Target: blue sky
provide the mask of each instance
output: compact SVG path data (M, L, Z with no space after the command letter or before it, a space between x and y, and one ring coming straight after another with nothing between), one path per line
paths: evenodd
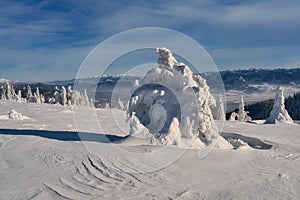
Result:
M133 28L151 26L169 28L184 33L199 42L210 54L220 70L236 68L253 67L273 68L278 67L300 67L300 1L296 0L259 0L246 1L224 0L164 1L150 1L140 0L132 1L118 0L112 1L94 0L0 0L0 78L6 78L11 80L30 81L59 80L74 78L81 63L87 55L98 43L115 34Z

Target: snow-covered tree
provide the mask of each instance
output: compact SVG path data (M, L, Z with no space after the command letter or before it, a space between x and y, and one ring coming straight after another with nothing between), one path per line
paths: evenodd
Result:
M72 93L72 96L71 101L72 105L77 106L77 107L81 105L81 99L82 99L81 95L79 91L74 90Z
M251 117L248 116L248 111L247 113L244 109L245 106L244 103L243 95L240 96L240 101L239 110L237 114L237 117L239 121L250 121L252 120Z
M134 88L138 88L140 86L139 81L138 79L135 79L133 85Z
M55 100L55 102L59 104L61 101L61 96L59 90L57 86L55 86L54 96Z
M41 97L41 95L39 91L39 89L40 88L36 87L36 92L34 94L34 102L38 104L44 103L42 101L43 97Z
M211 94L205 79L198 74L194 74L190 68L185 64L177 61L173 56L171 50L164 48L157 48L156 51L158 55L158 67L148 71L141 81L141 85L154 85L150 87L140 87L134 92L130 101L128 112L130 117L134 112L136 117L145 127L147 125L149 132L153 134L153 137L163 137L167 139L170 133L169 129L175 130L178 124L180 131L180 137L192 137L204 144L209 144L219 137L217 128L214 121L211 109L211 106L215 106L216 103L214 98ZM180 120L185 117L189 117L189 120ZM189 133L183 133L190 127ZM189 121L189 124L183 124Z
M95 102L93 98L90 98L90 107L95 107Z
M73 93L72 88L71 86L68 86L67 91L67 99L68 103L67 103L70 107L72 104L72 91Z
M220 94L216 101L216 106L214 114L215 115L215 119L218 120L222 121L226 121L226 117L224 109L224 105L223 101L222 94Z
M13 86L14 85L12 85L8 82L6 82L6 84L2 86L1 95L1 99L6 100L15 100L18 98L16 97L17 95Z
M35 99L32 93L31 87L29 85L27 86L26 101L29 103L34 103L35 101Z
M121 110L125 110L125 108L124 103L120 100L122 99L118 98L117 107L117 108Z
M64 106L68 104L67 96L67 92L64 86L62 86L61 93L61 102L60 103Z
M110 109L110 105L107 101L105 104L105 109Z
M81 106L85 106L89 107L90 105L90 103L89 98L87 94L87 90L85 89L84 89L81 96Z
M236 112L232 112L229 118L229 121L236 121L237 115L237 113Z
M17 97L16 95L16 100L19 102L23 102L26 101L22 98L22 94L21 90L18 90Z
M274 105L269 117L266 119L266 123L271 123L273 124L279 122L289 123L293 123L293 121L292 119L285 108L285 103L284 105L285 100L283 94L284 88L282 87L278 87L276 90Z
M6 88L3 84L1 87L1 94L0 98L3 100L4 100L8 99L6 97Z

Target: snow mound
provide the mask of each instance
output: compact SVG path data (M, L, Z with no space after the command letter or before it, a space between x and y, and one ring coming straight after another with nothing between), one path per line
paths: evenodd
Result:
M224 139L224 138L220 136L217 141L215 145L213 146L217 149L225 150L229 150L235 148L235 147L232 143L231 141L228 141Z
M168 144L179 145L183 139L193 141L197 138L203 144L197 144L198 147L213 144L219 138L218 129L214 122L212 112L210 107L216 105L216 101L211 94L205 80L198 74L194 74L187 65L176 60L169 49L163 48L157 48L156 52L158 55L158 67L148 71L144 78L140 82L131 97L128 109L128 114L130 118L130 134L134 136L140 135L143 139L145 136L151 138L154 144L160 144L164 145Z
M273 108L270 114L270 116L266 119L266 123L269 124L275 124L279 122L284 123L293 123L293 121L292 119L285 108L284 99L283 93L284 89L283 87L278 87L276 91L275 99Z
M250 147L247 142L244 141L240 139L237 139L229 138L228 141L234 148L235 149L250 149Z
M14 120L21 120L28 119L28 117L21 115L23 114L18 112L14 109L9 112L8 113L8 118Z

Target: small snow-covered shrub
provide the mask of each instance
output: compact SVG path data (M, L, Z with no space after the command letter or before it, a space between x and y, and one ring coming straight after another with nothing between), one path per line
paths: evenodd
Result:
M9 119L17 120L21 120L25 118L24 117L21 113L17 112L14 108L13 110L11 110L8 114Z

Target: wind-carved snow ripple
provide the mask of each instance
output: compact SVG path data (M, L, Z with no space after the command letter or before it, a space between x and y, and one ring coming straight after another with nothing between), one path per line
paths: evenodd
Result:
M126 172L120 168L115 168L114 162L121 162L122 159L112 158L108 166L101 159L93 155L88 155L79 165L74 165L71 170L72 172L72 176L67 178L60 178L55 184L46 182L44 184L46 187L55 198L78 199L103 199L110 198L108 199L116 198L118 199L123 197L124 193L133 197L138 197L142 194L138 191L156 187L144 181L155 178L155 182L159 182L163 184L167 184L167 182L157 176L156 172L145 174L138 173L134 174ZM122 162L125 167L132 166L132 163L128 164L126 160ZM120 191L118 192L112 192L114 191Z

